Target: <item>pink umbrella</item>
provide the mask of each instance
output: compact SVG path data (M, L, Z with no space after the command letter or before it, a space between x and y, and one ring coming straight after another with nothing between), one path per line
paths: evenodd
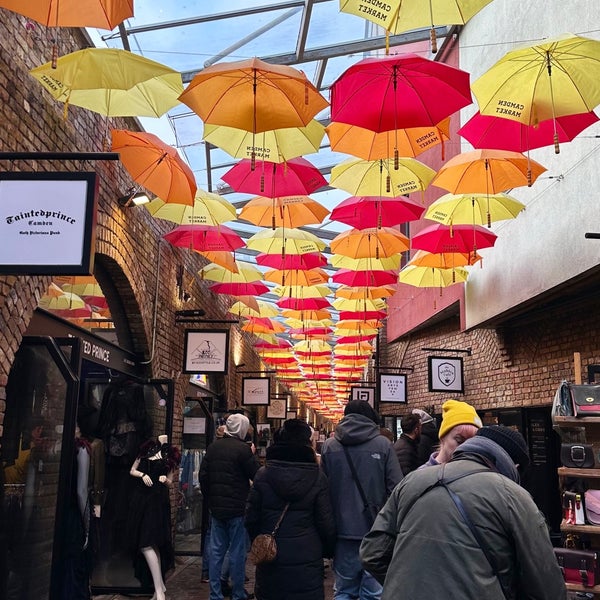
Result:
M534 126L530 126L511 119L505 119L501 117L482 115L478 111L457 133L469 141L474 148L498 149L519 152L525 152L529 150L554 144L554 120L550 119L541 122ZM593 112L588 112L559 117L555 119L558 142L563 143L572 141L579 133L599 120L598 116Z
M419 219L426 208L422 205L411 199L402 196L396 197L363 196L352 196L339 203L332 211L329 219L347 224L358 229L381 227L391 227L406 222Z
M282 258L281 253L271 254L261 253L256 256L256 261L258 265L265 266L280 270L308 270L321 267L327 265L327 260L323 254L314 252L316 253L294 254L287 254Z
M362 311L340 311L339 315L339 319L342 320L350 319L351 320L357 319L361 320L382 319L386 318L388 312L384 311L369 311L366 310Z
M221 283L216 283L209 286L209 289L215 293L222 294L227 294L235 296L247 295L248 296L259 296L269 291L269 287L260 282L225 282Z
M237 235L234 231L223 225L216 226L200 225L180 225L162 237L168 241L174 246L191 248L197 251L233 251L246 245L241 237Z
M493 246L497 238L496 234L484 227L477 225L455 225L451 226L436 224L425 228L413 236L411 242L411 248L425 250L434 253L459 252L464 253L474 252L479 249Z
M270 342L264 341L258 342L254 344L254 348L265 349L292 349L292 344L288 341L277 337L275 342Z
M417 55L407 54L365 58L348 68L331 86L331 120L358 126L378 132L424 126L435 126L445 118L472 102L468 73L440 62L430 60Z
M284 196L289 196L309 194L318 189L328 184L318 169L304 158L295 158L283 163L278 163L266 161L257 161L254 168L249 158L240 161L223 175L222 179L232 187L235 191L261 195L272 198Z
M326 298L293 298L287 297L279 299L276 303L281 309L306 310L317 310L326 308L332 306Z
M353 343L373 339L378 336L375 334L370 334L368 335L360 335L346 336L338 338L338 343Z
M398 272L391 270L375 270L355 271L348 269L339 269L332 277L333 282L350 286L365 287L377 287L397 283L398 277Z

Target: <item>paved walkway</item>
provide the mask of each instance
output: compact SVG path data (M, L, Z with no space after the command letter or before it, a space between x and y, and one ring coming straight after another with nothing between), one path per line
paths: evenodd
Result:
M201 557L185 557L177 556L176 561L176 567L169 575L166 582L167 590L167 600L209 600L209 584L201 582ZM333 580L330 566L325 569L325 600L333 600ZM248 591L253 592L254 582L254 569L253 565L247 565L247 575L250 580L245 586ZM114 595L94 596L94 600L129 600L132 596ZM151 596L136 596L141 600Z

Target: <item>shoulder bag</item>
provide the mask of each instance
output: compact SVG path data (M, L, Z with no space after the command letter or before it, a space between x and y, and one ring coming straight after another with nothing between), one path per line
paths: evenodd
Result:
M581 385L569 384L570 391L573 404L573 412L576 417L596 416L600 416L600 385L583 384Z
M592 587L598 584L599 566L600 563L597 552L592 550L583 550L564 548L554 548L556 558L564 578L567 583L579 584L585 587Z
M594 452L592 444L566 443L561 444L560 458L563 466L571 468L593 468L595 463L594 458Z
M249 558L252 563L257 565L274 561L277 555L277 545L275 536L289 507L289 502L285 505L281 514L274 527L273 531L269 534L260 534L255 537L252 543L249 554Z
M371 525L372 525L376 518L379 510L373 506L369 504L365 493L359 479L354 465L351 459L350 454L346 446L342 445L353 479L363 502L363 510L369 518Z

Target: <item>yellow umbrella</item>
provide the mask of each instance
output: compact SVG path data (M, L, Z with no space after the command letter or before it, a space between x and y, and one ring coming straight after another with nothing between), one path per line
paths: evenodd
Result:
M53 281L54 282L51 282L44 296L49 298L62 296L66 293L65 292L62 288Z
M241 302L236 302L230 307L229 312L240 317L244 316L247 317L253 316L264 317L273 317L279 314L278 308L273 304L257 298L258 311L248 306Z
M50 62L29 71L55 99L65 102L65 111L68 104L77 105L106 116L144 116L159 117L178 104L178 97L183 87L180 73L164 65L124 50L109 48L86 48L58 58L57 66L54 70Z
M303 285L288 285L284 286L277 286L271 291L279 297L300 298L323 298L329 296L332 292L328 286L324 285L313 285L309 286Z
M378 299L373 300L365 299L352 299L338 298L332 303L333 307L341 311L361 312L384 311L387 309L387 305L384 300Z
M406 236L397 230L389 227L382 227L378 228L369 228L360 230L356 229L351 229L338 234L330 243L331 250L336 253L353 258L365 258L372 257L376 258L387 257L400 253L409 249L410 242Z
M324 242L311 233L297 229L276 228L264 230L257 233L250 237L247 241L247 247L262 253L279 253L283 256L286 254L302 254L322 251L327 246Z
M232 252L224 251L195 251L199 254L203 256L211 262L228 270L235 273L239 271L235 258Z
M399 274L399 282L418 287L437 287L441 288L466 281L468 277L468 270L461 268L445 269L412 265L408 265L401 270Z
M313 119L305 126L269 130L254 134L244 129L239 129L222 125L204 124L203 140L222 149L235 158L246 158L262 160L273 162L284 162L293 158L313 153L318 151L326 129L317 121Z
M170 202L168 203L159 198L143 205L153 217L170 221L180 225L209 225L213 226L237 219L236 208L220 195L197 189L194 198L193 205L189 205Z
M282 285L303 286L311 286L329 282L329 275L322 269L317 268L308 270L267 270L263 276L264 280Z
M39 303L39 307L50 311L57 310L67 310L84 308L86 306L86 302L78 295L71 292L66 292L58 296L53 295L41 296Z
M309 353L324 352L331 352L332 348L330 344L322 340L304 340L292 345L295 352Z
M491 222L514 218L526 207L523 203L505 194L446 194L435 201L429 206L423 217L445 225L462 224L491 225Z
M450 120L448 117L436 127L418 127L381 132L377 132L354 125L338 122L331 122L325 130L329 138L332 150L349 154L368 161L396 157L394 156L414 157L434 146L450 140L449 127Z
M239 218L260 226L275 228L277 227L294 228L310 224L320 224L330 211L309 196L297 195L271 198L262 196L254 197L246 203L239 214Z
M334 330L334 335L341 336L363 335L368 336L373 335L377 335L379 329L375 327L370 327L364 326L357 329L353 328L349 328L337 327Z
M358 299L362 298L367 299L373 299L390 297L396 292L395 288L389 285L374 287L368 287L346 286L345 285L339 287L335 292L335 297L350 299Z
M263 277L262 272L255 267L249 264L242 264L238 265L238 272L232 272L225 268L214 264L209 264L199 270L198 273L202 279L222 283L247 283L261 281Z
M348 269L356 271L375 270L394 270L400 267L402 257L400 253L387 257L373 258L375 257L355 258L338 254L334 254L330 256L329 261L335 267Z
M304 320L292 318L286 318L285 323L291 328L303 328L307 329L316 328L324 328L333 325L333 321L331 319L327 318L316 320L318 319L306 319Z

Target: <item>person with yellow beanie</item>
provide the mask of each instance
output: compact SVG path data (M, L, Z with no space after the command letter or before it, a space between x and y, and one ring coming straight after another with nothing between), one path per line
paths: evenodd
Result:
M426 463L419 468L422 468L448 462L457 446L474 436L482 425L482 421L473 407L469 403L453 399L445 401L442 407L442 420L439 431L440 444L439 451L434 452Z

